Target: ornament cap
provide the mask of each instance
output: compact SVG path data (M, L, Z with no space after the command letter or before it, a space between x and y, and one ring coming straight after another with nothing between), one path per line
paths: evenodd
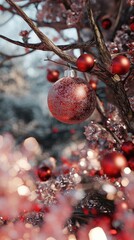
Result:
M64 77L71 77L72 78L77 77L77 74L75 70L71 69L68 69L64 71Z

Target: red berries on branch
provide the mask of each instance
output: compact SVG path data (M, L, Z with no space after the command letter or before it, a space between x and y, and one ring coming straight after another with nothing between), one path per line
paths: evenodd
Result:
M57 81L59 78L59 74L60 74L58 70L52 69L54 70L50 70L48 69L47 75L47 79L48 81L53 83Z
M84 54L80 55L81 56L77 59L76 63L77 67L81 72L85 72L91 70L93 68L95 60L93 56L90 54Z
M111 69L112 73L114 74L123 75L129 72L130 68L130 62L128 58L123 55L119 55L117 56L112 60Z

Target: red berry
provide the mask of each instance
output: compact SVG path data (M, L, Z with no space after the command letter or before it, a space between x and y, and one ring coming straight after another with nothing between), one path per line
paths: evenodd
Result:
M0 7L0 11L4 11L4 8L1 4Z
M122 154L118 152L110 152L112 153L107 153L103 158L101 161L101 165L104 173L111 177L116 177L120 175L121 170L125 168L127 165L127 161L123 154Z
M89 84L95 91L97 88L97 82L93 80L90 80Z
M128 156L132 155L133 154L134 156L134 143L130 141L125 142L123 143L121 148L125 155Z
M130 24L130 29L133 33L134 32L134 22Z
M89 70L91 70L94 65L94 60L95 60L93 56L90 54L82 54L77 60L76 64L79 70L83 72L85 72Z
M58 133L59 131L60 130L56 127L53 127L52 130L53 133Z
M41 181L46 181L50 178L52 173L50 168L46 166L43 166L39 168L37 172L39 177Z
M112 73L115 74L122 75L127 73L130 69L130 62L128 58L122 55L119 55L112 60L111 69Z
M27 38L29 34L30 33L26 30L22 30L19 34L21 36Z
M75 77L74 78L68 77L63 77L63 78L59 80L55 83L53 85L50 89L48 95L48 106L50 111L55 118L60 121L64 123L71 124L73 124L81 122L87 119L93 112L95 108L96 102L95 92L90 88L89 84L86 83L83 79Z
M111 27L112 23L110 19L106 18L104 19L102 19L101 24L103 29L107 30Z
M48 70L47 76L47 80L50 82L52 82L52 83L57 81L59 78L59 71L57 70Z

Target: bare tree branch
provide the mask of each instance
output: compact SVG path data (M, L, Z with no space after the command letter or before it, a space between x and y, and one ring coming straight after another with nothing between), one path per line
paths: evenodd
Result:
M100 58L102 62L103 63L104 63L106 67L110 64L111 60L111 56L105 44L103 36L101 33L101 32L95 22L95 21L92 10L90 3L90 1L88 1L87 6L89 20L91 24L91 26L93 30L95 36L96 42L98 46L98 49L100 53Z
M39 38L50 51L52 51L60 57L65 61L68 61L74 64L76 62L76 58L65 53L59 48L44 34L40 31L29 17L24 13L22 9L18 6L11 0L6 0L16 11L27 23L29 25Z
M1 38L13 44L21 46L25 48L36 49L34 50L50 51L48 47L45 46L42 42L33 44L34 43L26 43L14 40L13 40L2 35L0 35L0 39ZM57 47L61 49L63 51L74 49L82 48L85 49L87 48L90 49L88 48L92 46L96 43L93 41L89 41L85 42L80 42L64 45L57 45Z

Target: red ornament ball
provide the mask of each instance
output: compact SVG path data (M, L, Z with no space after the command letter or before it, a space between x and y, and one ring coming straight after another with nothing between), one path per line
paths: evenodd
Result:
M50 178L52 173L50 168L47 166L44 166L40 167L37 171L38 177L39 177L41 181L46 181Z
M133 21L130 25L130 29L133 33L134 31L134 23Z
M96 104L96 98L95 93L87 83L85 80L77 77L63 77L55 83L54 84L50 89L48 95L48 106L50 111L55 118L61 122L69 124L74 124L79 123L87 119L93 112L95 108Z
M107 153L103 158L101 161L101 164L103 172L109 176L110 177L118 177L120 174L121 170L125 168L127 165L127 161L124 155L120 153L115 151L116 152Z
M125 142L123 143L121 148L124 153L125 156L132 156L133 155L134 157L134 143L130 141Z
M93 80L90 80L89 84L96 92L97 88L97 82Z
M47 79L48 81L53 83L57 81L59 78L59 71L57 70L52 69L54 70L48 70L47 75Z
M106 19L102 19L101 24L102 28L106 30L110 29L110 28L112 25L112 23L110 19L108 18L104 18Z
M93 68L95 59L94 58L91 54L83 54L81 55L80 55L76 62L77 67L81 72L85 72L92 69Z
M122 55L119 55L113 59L112 62L111 66L111 70L113 74L123 75L127 73L130 69L130 62L128 58Z

